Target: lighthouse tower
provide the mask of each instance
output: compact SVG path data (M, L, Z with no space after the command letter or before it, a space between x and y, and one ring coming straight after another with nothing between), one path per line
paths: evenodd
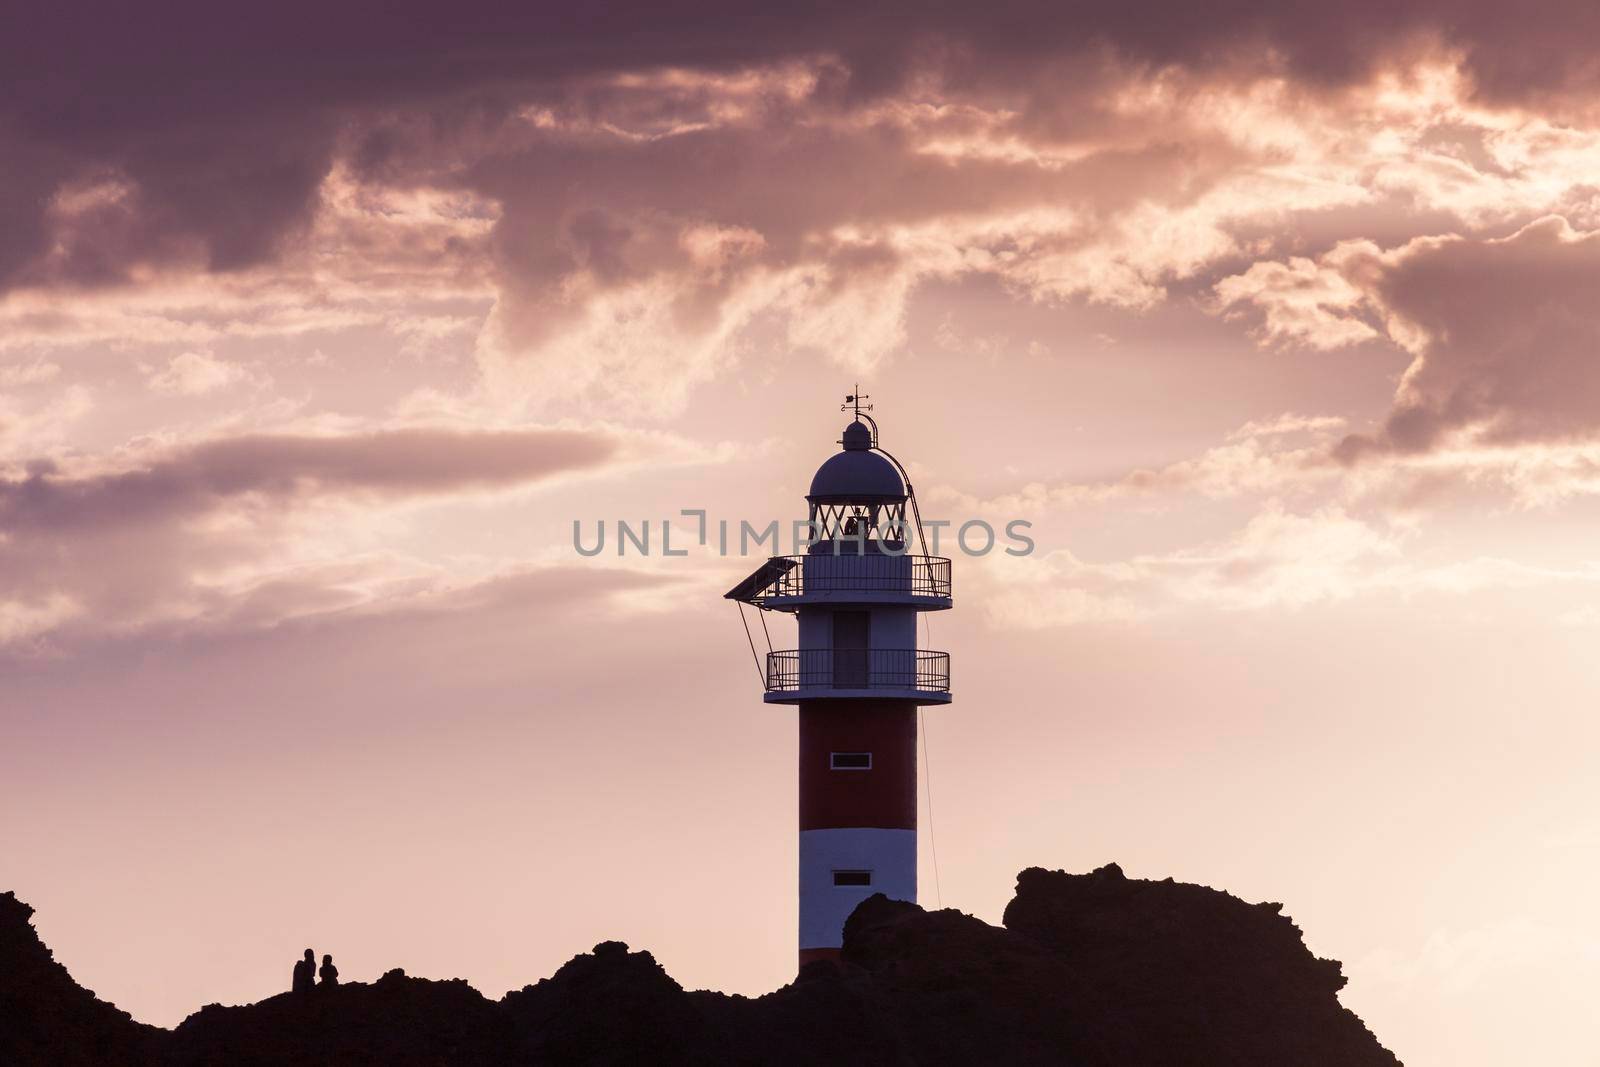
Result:
M773 557L726 596L743 604L796 616L799 647L765 655L765 703L797 706L799 728L799 964L838 957L845 920L860 901L875 893L911 902L917 899L917 772L918 706L949 703L949 655L917 647L920 613L950 608L950 560L912 553L917 518L914 494L899 462L878 446L876 422L861 408L859 394L847 400L856 417L843 431L840 450L818 468L807 495L812 543L802 555Z

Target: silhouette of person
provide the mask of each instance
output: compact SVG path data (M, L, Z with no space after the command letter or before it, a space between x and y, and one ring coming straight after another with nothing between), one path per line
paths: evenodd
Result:
M304 957L295 964L293 972L292 990L296 993L304 993L309 991L314 987L316 970L315 957L313 950L309 948L305 950Z
M330 954L325 954L319 973L322 986L333 986L338 984L338 971L333 962Z

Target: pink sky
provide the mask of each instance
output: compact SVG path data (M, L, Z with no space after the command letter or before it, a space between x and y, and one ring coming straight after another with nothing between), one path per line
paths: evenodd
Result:
M1290 12L1287 4L1157 8L910 5L898 16L649 7L594 16L274 7L223 20L202 4L159 22L63 8L0 16L0 884L36 906L41 934L80 981L150 1023L275 993L308 943L360 981L394 966L501 994L609 937L651 950L684 985L758 993L790 978L795 916L794 715L763 705L727 589L750 559L578 557L570 528L708 509L713 519L790 520L844 422L837 403L859 379L931 518L1032 521L1035 555L955 560L956 611L933 620L932 646L952 651L955 704L928 713L940 880L935 890L924 811L922 896L997 922L1019 868L1122 866L1285 903L1315 952L1345 961L1345 1000L1407 1064L1583 1063L1600 967L1600 785L1594 772L1600 625L1600 103L1593 6L1355 3Z

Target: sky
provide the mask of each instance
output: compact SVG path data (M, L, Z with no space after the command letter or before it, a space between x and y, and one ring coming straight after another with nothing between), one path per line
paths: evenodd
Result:
M793 710L765 706L728 588L758 562L696 544L687 508L736 525L804 517L804 490L845 424L839 402L859 381L928 518L1032 523L1033 554L954 557L955 610L932 619L927 641L952 653L953 704L926 713L920 897L997 922L1020 868L1122 867L1284 903L1316 953L1345 961L1344 1001L1408 1064L1592 1063L1586 1019L1600 981L1600 778L1594 774L1600 626L1600 71L1592 57L1600 10L1586 3L1392 3L697 5L304 4L13 5L0 18L0 883L36 907L39 932L77 979L145 1021L171 1026L206 1002L243 1003L280 991L307 944L362 981L395 966L502 994L607 938L650 950L686 986L760 994L793 975L796 813ZM572 530L669 520L687 556L578 554Z

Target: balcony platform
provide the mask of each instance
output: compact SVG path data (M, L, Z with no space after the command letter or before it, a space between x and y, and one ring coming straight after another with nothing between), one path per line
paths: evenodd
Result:
M944 652L914 649L806 649L769 652L767 656L764 702L772 704L795 704L808 701L841 699L902 700L922 705L948 704L952 699L949 681L949 655Z
M768 691L763 696L763 703L774 705L795 705L812 701L850 699L861 700L866 699L882 701L905 701L924 706L951 704L953 697L949 691L938 692L925 690L881 688L863 689L846 689L821 686L780 691Z
M833 553L827 550L803 555L773 557L725 596L764 609L793 612L809 606L896 605L922 610L945 610L952 607L949 558L887 553L879 551Z

